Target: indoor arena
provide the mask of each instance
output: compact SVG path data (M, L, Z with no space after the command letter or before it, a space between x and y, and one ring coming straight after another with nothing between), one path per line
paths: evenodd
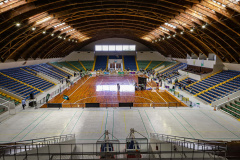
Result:
M0 160L15 160L120 159L152 159L175 160L185 159L208 160L240 160L240 20L240 0L144 0L134 1L118 0L114 1L104 0L89 0L85 1L75 0L0 0L0 132Z

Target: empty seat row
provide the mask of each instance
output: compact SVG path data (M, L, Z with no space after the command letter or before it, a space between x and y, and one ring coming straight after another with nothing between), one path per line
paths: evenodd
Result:
M100 70L98 69L105 70L106 69L107 63L107 56L97 56L96 59L95 70Z
M193 94L196 94L207 89L220 83L225 81L238 75L239 75L239 72L235 71L223 71L221 72L216 74L195 84L189 88L187 88L187 91L190 91L191 90Z
M160 73L163 75L168 76L166 77L173 79L171 78L176 78L180 75L178 74L177 74L179 69L183 69L187 67L187 64L185 63L180 63L176 65L171 67L168 69Z
M187 91L192 92L190 93L196 94L200 92L216 85L219 85L197 96L198 97L205 101L209 103L211 103L228 95L240 90L240 77L235 77L236 76L240 75L240 72L234 71L223 71L209 78L206 79L201 83L194 84L193 86L187 88ZM213 79L212 77L215 77L216 79L216 75L217 75L218 81L214 80ZM233 78L234 77L236 78L232 80L229 79ZM221 82L226 81L223 83ZM226 74L227 76L227 77L225 76Z
M230 104L225 104L225 105L220 107L220 109L226 112L234 117L238 119L240 119L240 103L239 99L237 100L233 100L235 101L228 103Z
M81 62L86 69L90 71L91 69L92 71L94 61L81 61Z
M135 58L135 56L124 56L124 61L125 69L127 69L135 71L137 70Z
M178 83L181 84L183 86L187 86L192 83L196 82L196 80L191 78L187 78L183 80Z
M37 65L33 65L28 67L37 72L40 72L49 76L56 79L60 79L67 78L69 76L73 76L68 73L62 71L48 64L39 64Z
M30 73L26 70L24 70L25 67L21 68L15 68L11 69L1 70L1 72L15 79L25 83L32 86L33 87L43 90L47 89L53 86L54 84L47 81L38 77L37 76Z
M147 67L150 62L151 61L138 61L138 66L140 71L142 69L143 70Z
M48 64L37 64L39 65L35 65L24 67L12 68L10 69L0 70L0 79L1 79L0 83L0 87L5 90L12 93L17 95L23 98L29 98L30 93L32 93L35 95L50 88L54 86L54 84L38 76L38 72L40 72L53 78L58 79L66 78L71 75Z

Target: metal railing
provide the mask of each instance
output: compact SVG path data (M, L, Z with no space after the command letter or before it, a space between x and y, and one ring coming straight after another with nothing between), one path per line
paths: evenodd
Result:
M75 134L66 134L68 135L63 135L48 137L41 138L35 139L26 140L13 142L3 144L5 145L3 146L14 145L33 145L37 144L41 146L43 146L49 144L55 144L70 140L74 139L75 138ZM1 147L1 143L0 145Z
M227 151L227 142L223 142L211 141L199 139L190 138L175 136L162 134L154 133L150 133L150 137L158 140L172 143L188 148L195 150L203 150L201 151L208 150L218 150Z
M199 150L190 149L192 150L175 149L175 144L167 142L147 143L137 143L138 149L128 149L125 147L130 145L126 143L111 143L113 147L113 150L104 152L100 150L104 144L99 143L91 143L57 144L46 144L43 148L37 144L29 145L20 145L4 146L0 146L0 157L4 160L8 160L8 158L15 157L15 159L26 159L30 158L39 159L96 159L127 159L131 157L139 158L144 159L191 159L225 159L225 150L220 149L216 148Z
M41 138L37 139L33 139L29 140L19 141L11 143L0 144L0 158L3 157L3 159L7 156L15 156L15 158L22 155L23 152L26 158L27 153L31 151L32 152L34 153L34 150L37 150L37 154L39 154L38 149L43 147L47 147L50 145L58 144L64 142L75 139L75 135L73 134L67 134L69 135L64 135L49 137Z

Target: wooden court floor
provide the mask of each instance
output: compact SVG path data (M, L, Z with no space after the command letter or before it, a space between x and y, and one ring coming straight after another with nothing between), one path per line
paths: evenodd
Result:
M173 96L167 91L163 90L153 90L135 91L134 83L138 80L138 75L126 75L122 76L104 76L90 77L88 76L81 79L69 88L64 91L48 102L51 103L62 103L64 107L84 107L86 103L100 103L100 107L118 107L118 103L134 103L134 107L147 107L149 106L154 107L185 106L186 105ZM156 87L155 82L148 82L147 87ZM69 100L62 99L65 94L69 97ZM117 84L120 84L120 91L117 90ZM41 108L46 108L47 106L45 105Z

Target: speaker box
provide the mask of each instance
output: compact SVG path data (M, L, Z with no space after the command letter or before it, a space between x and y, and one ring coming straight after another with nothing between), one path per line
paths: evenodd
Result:
M85 106L86 108L91 107L100 107L100 103L85 103Z
M48 103L47 106L49 108L62 108L62 103Z
M133 107L133 103L119 103L119 107Z
M34 99L34 93L30 93L30 99Z
M29 103L30 108L31 107L35 107L36 105L36 101L32 101L30 102Z
M147 84L146 78L142 77L138 77L138 84L142 84L145 85Z

